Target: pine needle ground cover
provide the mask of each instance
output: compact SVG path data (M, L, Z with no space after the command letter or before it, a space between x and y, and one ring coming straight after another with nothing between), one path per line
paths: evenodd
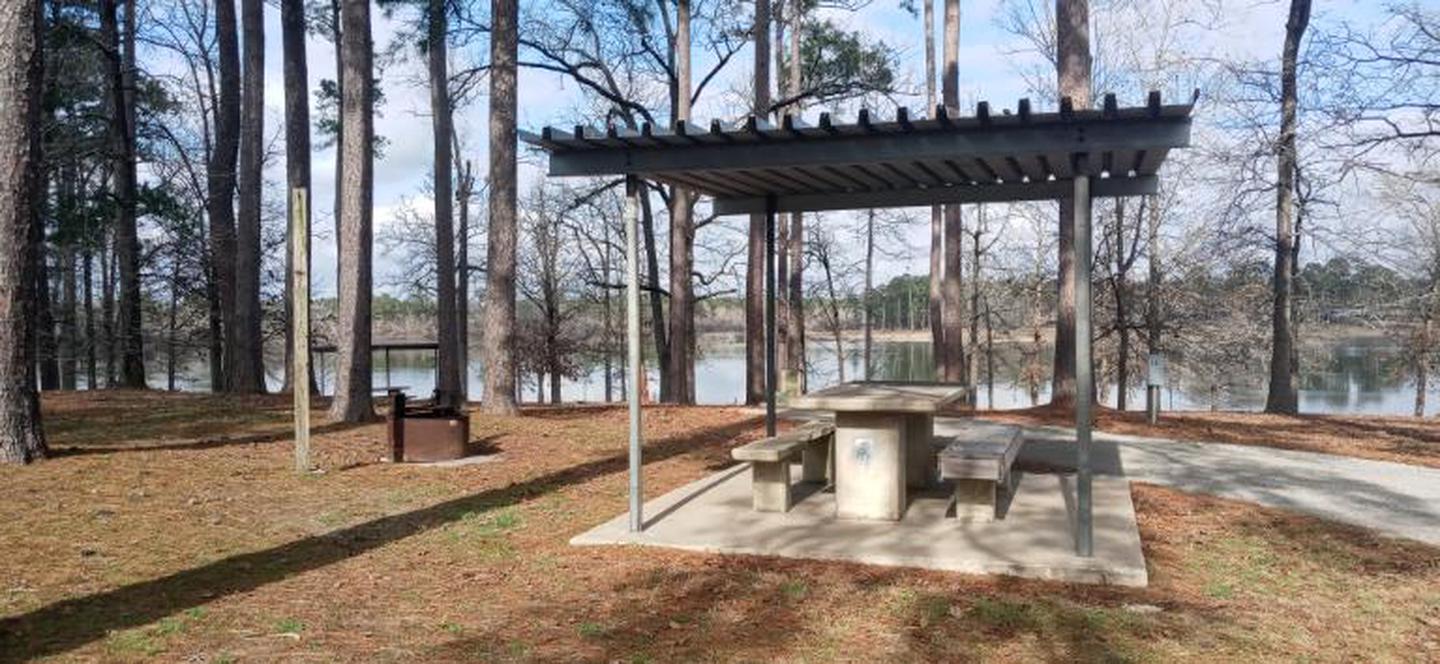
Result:
M313 451L323 473L291 473L288 399L108 392L47 395L45 414L57 457L33 467L0 469L0 662L36 659L123 661L924 661L1225 660L1440 661L1440 550L1278 511L1137 484L1133 489L1152 586L1128 590L805 561L706 555L653 549L570 547L567 539L626 509L625 409L582 407L528 410L519 419L473 418L472 442L495 461L448 469L385 464L382 424L345 428L325 424L317 407ZM647 494L654 496L731 464L727 450L761 435L761 421L737 408L654 408L646 411ZM1440 435L1429 423L1415 426L1417 438Z

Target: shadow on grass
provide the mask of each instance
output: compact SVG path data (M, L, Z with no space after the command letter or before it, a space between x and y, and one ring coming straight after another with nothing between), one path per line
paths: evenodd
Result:
M57 457L155 451L191 451L212 449L239 445L262 444L294 440L294 432L290 428L273 432L230 437L212 438L180 443L168 444L120 446L66 446L52 449L52 456ZM339 432L366 426L374 423L354 423L337 422L311 427L311 435L319 435Z
M470 513L524 502L562 488L628 470L628 456L622 453L551 472L534 478L406 513L385 517L321 535L219 560L210 564L93 595L60 601L18 616L0 620L0 662L17 662L62 653L104 637L108 632L138 626L221 597L247 591L362 554L387 544L441 527ZM659 440L644 447L645 461L651 463L722 444L758 426L758 417Z
M946 584L927 583L935 576L918 570L756 556L718 556L707 558L703 567L680 566L648 568L631 572L602 589L615 601L577 605L557 602L535 602L520 619L464 629L461 637L422 653L421 659L432 661L582 660L587 661L969 661L985 654L986 649L1022 641L1045 662L1128 661L1146 640L1163 631L1169 638L1183 638L1225 618L1211 615L1180 623L1165 616L1140 616L1121 608L1126 601L1154 601L1146 590L1082 587L1005 577L946 576ZM1197 607L1169 601L1168 610L1197 616ZM535 634L534 625L566 626L571 632Z

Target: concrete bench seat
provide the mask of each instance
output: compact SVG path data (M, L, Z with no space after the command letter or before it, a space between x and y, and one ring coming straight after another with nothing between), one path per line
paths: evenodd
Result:
M939 440L945 445L937 457L941 479L953 481L957 520L964 522L980 522L993 521L996 517L999 492L1011 490L1011 470L1023 443L1021 430L1018 426L973 421L967 422L962 433Z
M802 463L802 482L825 482L829 471L829 459L835 428L833 424L813 422L776 436L759 440L731 450L733 459L752 463L753 507L756 512L787 512L792 504L792 490L789 465L798 458Z

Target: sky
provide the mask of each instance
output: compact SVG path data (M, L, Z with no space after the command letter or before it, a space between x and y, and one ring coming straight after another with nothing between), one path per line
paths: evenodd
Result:
M424 61L412 47L406 57L385 67L381 80L386 100L381 116L376 118L376 132L389 140L383 159L375 163L375 222L377 236L395 220L396 212L406 201L423 210L431 205L426 193L432 160L428 92L424 82ZM1025 45L999 27L997 20L1005 0L961 0L961 97L970 109L977 100L990 100L994 108L1013 108L1016 100L1029 95L1020 71L1037 65L1037 55L1016 52ZM1219 24L1186 47L1198 53L1221 53L1234 57L1275 57L1281 47L1286 3L1278 0L1194 0L1220 3ZM874 0L856 12L827 11L829 16L849 29L860 30L901 49L903 77L920 90L924 78L923 27L920 17L901 10L895 0ZM570 127L581 98L579 87L557 74L522 68L519 80L519 127L536 131L547 124ZM328 149L314 153L312 195L317 235L314 241L314 291L319 298L334 294L335 253L329 201L333 201L335 152ZM282 129L284 95L278 6L266 3L266 133ZM470 160L482 177L487 163L487 99L482 96L454 117L463 147L456 161ZM915 215L920 222L906 234L909 250L901 250L880 268L879 281L904 272L925 272L928 229L922 226L928 215ZM307 46L311 90L335 75L334 47L320 36L310 36ZM413 15L402 11L390 17L377 10L372 15L376 50L386 49ZM1337 0L1316 2L1316 21L1373 13L1375 2ZM752 58L748 49L733 59L716 85L723 88L749 78ZM541 159L522 150L520 189L522 193L543 175ZM376 247L376 283L380 286L405 266ZM266 193L280 197L284 174L283 158L271 163L266 178L278 185ZM1146 90L1114 90L1123 105L1142 104ZM717 108L702 105L696 109L695 119L706 124ZM452 55L452 70L469 61L470 52ZM925 106L923 94L903 102L917 110ZM936 0L937 31L944 3ZM483 219L484 209L477 207L471 215ZM1177 91L1166 90L1167 99L1177 100ZM1032 0L1043 5L1051 0Z

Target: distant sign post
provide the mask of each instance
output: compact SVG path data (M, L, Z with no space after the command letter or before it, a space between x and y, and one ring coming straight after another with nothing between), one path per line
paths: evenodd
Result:
M1147 421L1151 424L1157 423L1160 407L1160 397L1161 389L1165 382L1166 365L1164 355L1157 353L1148 355L1148 365L1146 395L1146 403Z

